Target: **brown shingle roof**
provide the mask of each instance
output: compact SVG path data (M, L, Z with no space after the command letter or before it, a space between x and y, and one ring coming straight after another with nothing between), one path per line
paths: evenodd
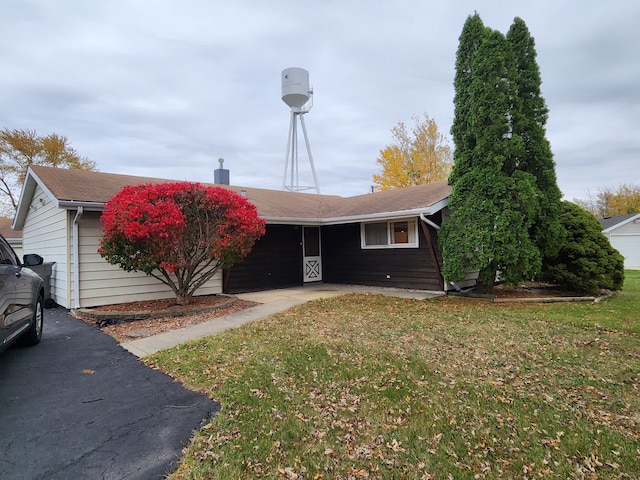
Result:
M168 179L163 179L113 174L74 169L63 169L36 165L29 167L52 194L56 198L61 201L105 203L125 186L147 183L156 183L172 181Z
M223 185L219 186L238 192L245 191L248 199L256 205L260 216L269 220L294 220L315 222L330 221L335 222L355 217L399 213L426 209L441 202L450 195L450 187L445 183L436 183L349 197L344 197ZM125 186L147 183L160 183L174 180L55 168L39 166L31 166L33 173L59 202L104 204Z
M7 239L13 239L11 238L22 239L22 232L14 230L12 228L13 219L5 217L0 217L0 233Z

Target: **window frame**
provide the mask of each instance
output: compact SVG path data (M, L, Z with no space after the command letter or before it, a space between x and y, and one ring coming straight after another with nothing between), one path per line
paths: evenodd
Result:
M371 250L374 249L386 249L419 248L418 220L415 217L390 220L361 222L360 227L361 249ZM386 224L386 244L372 245L366 245L366 225L371 225L374 224ZM407 243L394 243L394 224L401 223L407 222L408 232L408 239L414 238L413 242L408 241Z

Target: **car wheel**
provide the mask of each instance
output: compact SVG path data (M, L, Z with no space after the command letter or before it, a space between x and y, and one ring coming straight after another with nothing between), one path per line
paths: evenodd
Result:
M42 337L44 313L42 296L39 296L36 303L30 328L22 335L18 341L19 344L23 346L32 346L38 344Z

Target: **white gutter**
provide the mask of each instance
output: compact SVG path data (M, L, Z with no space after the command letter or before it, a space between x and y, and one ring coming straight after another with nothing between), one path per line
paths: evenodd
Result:
M101 202L82 202L70 200L61 200L57 203L58 208L65 209L72 209L81 208L87 211L103 211L104 209L105 203Z
M309 217L305 218L293 217L261 216L267 223L299 225L309 225L320 226L372 221L390 221L410 217L435 214L447 205L446 201L442 201L428 207L422 207L413 209L384 212L361 214L338 217ZM439 226L434 227L439 229Z
M424 222L433 227L437 230L439 230L441 227L426 217L424 212L421 212L420 215L420 219Z
M73 237L73 243L72 247L73 251L73 266L74 288L74 306L73 311L81 307L79 299L80 297L79 274L79 228L78 226L80 218L84 212L83 206L78 206L75 217L73 221L72 231Z
M448 205L448 198L446 198L430 206L413 208L412 209L349 215L332 217L315 217L311 216L307 217L282 217L274 215L269 215L259 216L269 224L282 224L312 226L335 225L350 223L373 221L388 221L415 216L430 215L437 213ZM64 209L82 209L85 211L103 211L105 204L98 202L82 202L70 200L58 201L58 207ZM438 229L440 226L431 225Z

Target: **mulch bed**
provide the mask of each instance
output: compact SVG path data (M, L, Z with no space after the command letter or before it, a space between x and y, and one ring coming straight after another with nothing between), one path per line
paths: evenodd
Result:
M169 299L147 300L94 307L90 310L106 312L152 311L166 311L173 312L181 310L186 306L177 304L175 298ZM213 307L229 300L230 297L225 295L204 295L192 297L188 307L196 307L200 306Z
M131 302L77 310L75 315L87 323L97 326L120 342L142 338L198 324L257 305L256 302L242 300L224 295L206 295L192 298L190 304L186 306L177 304L174 299L166 299Z
M511 302L537 302L588 301L597 301L611 294L611 292L602 291L600 295L595 296L582 293L563 290L556 285L540 282L526 282L516 286L511 286L499 284L495 286L493 294L479 294L473 291L463 293L453 292L448 292L452 295L464 298L476 299L486 301L491 301L496 303Z
M533 298L556 297L580 297L585 295L580 293L564 291L559 288L555 285L536 282L531 282L529 283L516 286L497 285L494 290L495 296L499 298Z

